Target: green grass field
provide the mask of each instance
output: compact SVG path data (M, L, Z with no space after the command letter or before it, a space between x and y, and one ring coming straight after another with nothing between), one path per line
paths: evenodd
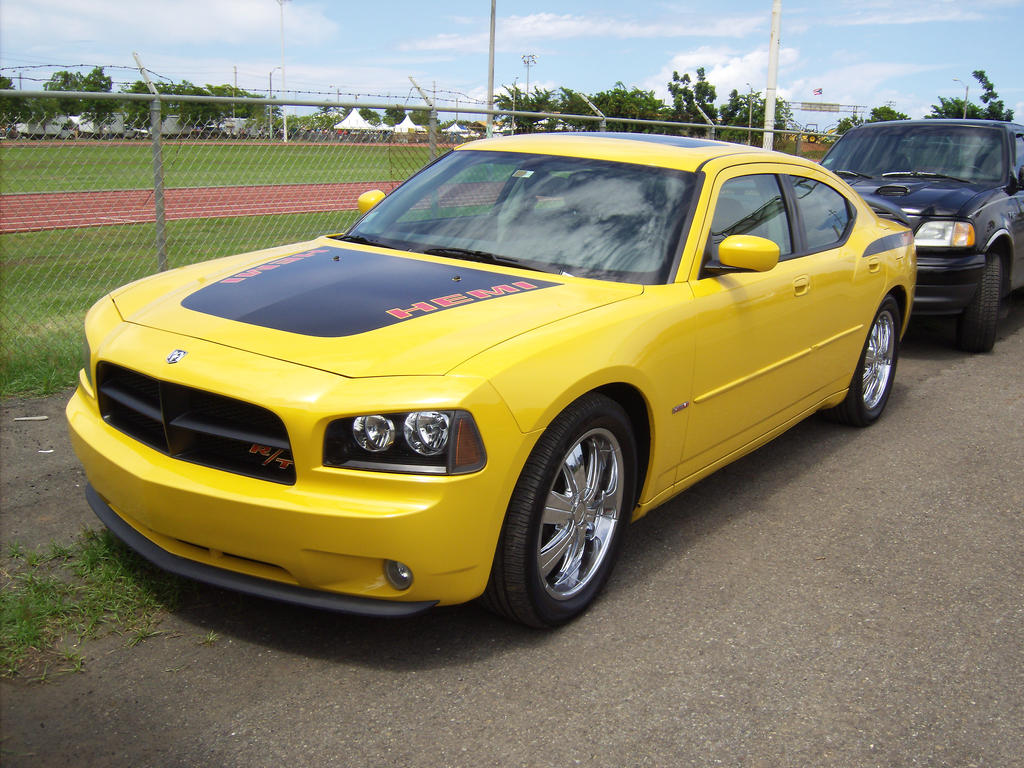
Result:
M73 384L82 361L82 320L89 306L112 289L158 271L154 254L152 223L0 235L0 305L3 322L0 350L0 396L38 396L52 393ZM167 223L169 266L175 267L223 256L309 239L347 229L357 215L355 211L255 217L174 220Z
M205 143L168 141L162 150L166 188L403 180L429 161L429 148L424 145L367 145L327 142L320 144L247 143ZM20 142L0 142L0 194L151 188L153 183L152 146L146 142Z
M0 396L41 396L74 384L80 363L82 319L89 305L113 288L157 271L153 224L133 224L0 235ZM429 148L423 144L372 145L340 143L194 142L166 141L162 149L166 188L404 180L429 161ZM16 194L153 188L152 147L147 141L0 141L0 194ZM170 267L302 240L346 229L356 217L355 211L344 212L179 220L167 222L167 254Z

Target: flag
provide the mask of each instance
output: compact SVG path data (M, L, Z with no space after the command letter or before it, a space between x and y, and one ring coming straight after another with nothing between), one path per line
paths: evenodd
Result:
M814 96L819 96L823 95L823 89L821 88L814 88L812 92Z

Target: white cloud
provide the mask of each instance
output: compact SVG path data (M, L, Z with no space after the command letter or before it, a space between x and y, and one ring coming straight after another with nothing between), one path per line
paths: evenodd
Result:
M156 47L209 44L241 45L257 40L278 41L280 28L280 9L277 3L246 0L177 0L173 3L155 2L141 4L134 0L109 0L83 3L76 0L36 0L32 3L5 3L4 18L5 36L12 38L38 38L40 29L47 29L46 43L54 50L60 50L63 44L115 39L121 41L127 51ZM286 39L320 41L328 39L337 29L318 4L287 3L284 10Z
M724 101L733 89L743 92L748 91L748 84L756 91L765 93L768 67L768 52L766 48L755 49L746 53L737 53L729 49L704 46L695 50L677 54L658 72L645 80L642 87L653 92L668 103L671 99L667 87L675 70L681 74L688 72L695 80L697 67L704 67L707 80L716 87L717 101ZM779 52L780 71L795 64L799 59L799 51L794 48L782 47Z
M503 50L518 50L522 45L544 41L591 38L638 39L683 37L731 37L738 38L762 29L764 21L756 16L726 16L706 17L682 14L650 23L643 23L627 19L582 16L569 14L538 13L524 16L511 16L497 20L495 36L497 47ZM483 28L480 32L466 34L448 33L421 40L408 41L400 46L403 50L443 50L478 51L486 50L489 44L489 31Z

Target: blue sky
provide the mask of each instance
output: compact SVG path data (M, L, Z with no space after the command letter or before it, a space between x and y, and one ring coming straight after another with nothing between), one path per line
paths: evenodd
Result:
M1024 121L1024 58L1021 54L1024 0L783 0L779 94L792 102L824 101L869 108L888 103L913 117L923 117L938 97L962 97L966 83L975 102L981 91L970 72L983 68L1018 121ZM495 85L526 84L525 54L537 57L530 71L530 86L569 87L589 94L610 88L618 81L666 96L671 73L704 67L722 102L731 89L765 91L772 0L721 0L717 2L646 2L497 0ZM28 89L40 87L55 67L104 65L115 81L134 80L132 51L138 51L147 68L169 79L218 84L236 82L245 90L266 92L269 72L281 63L279 3L273 0L0 0L0 72ZM300 98L333 98L416 102L408 76L453 104L486 99L489 0L446 0L442 2L289 0L284 4L285 58L288 91ZM798 121L827 127L838 115L795 112ZM274 90L280 87L280 72L274 72Z

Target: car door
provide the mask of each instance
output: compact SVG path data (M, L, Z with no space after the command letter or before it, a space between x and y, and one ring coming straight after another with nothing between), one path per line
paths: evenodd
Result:
M854 266L826 248L807 254L804 231L792 183L784 172L792 168L767 166L728 168L715 179L704 234L704 265L693 283L697 320L692 408L678 480L706 470L741 448L787 425L813 407L834 388L839 369L837 349L824 356L820 351L832 338L849 333L850 319L834 307ZM780 246L780 262L772 269L761 273L728 271L717 260L717 245L733 233L765 237ZM850 210L845 206L832 225L848 230ZM809 222L828 228L818 215L808 216Z

